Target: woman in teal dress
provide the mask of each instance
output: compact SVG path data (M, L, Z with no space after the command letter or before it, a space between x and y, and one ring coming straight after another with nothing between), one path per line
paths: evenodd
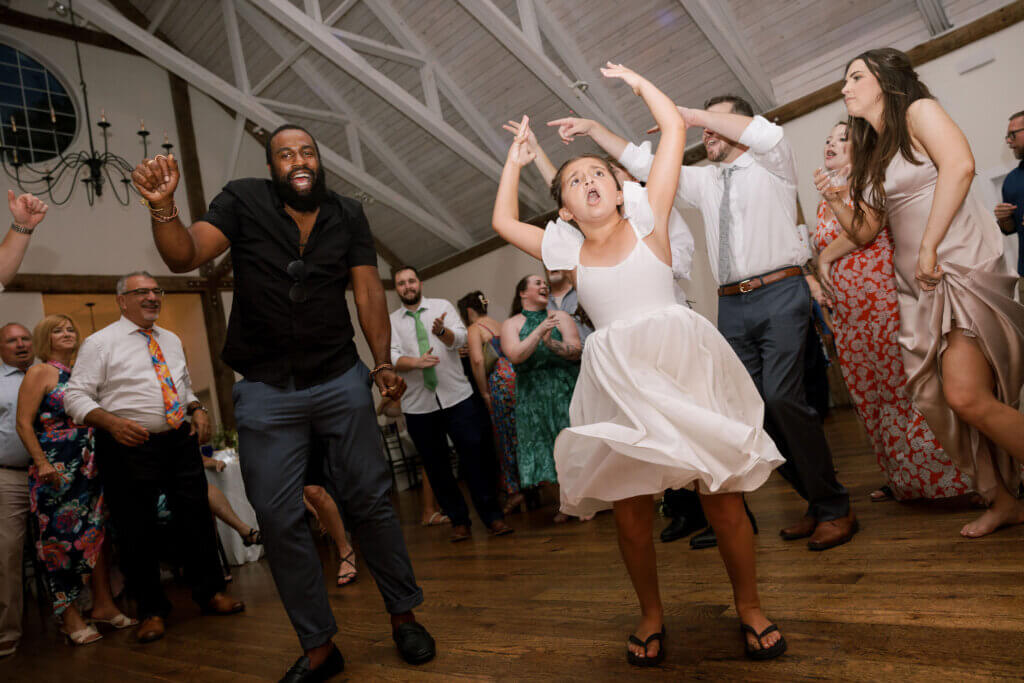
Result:
M500 337L502 350L515 367L517 392L515 414L517 441L517 454L520 483L524 489L542 483L558 483L552 451L558 432L569 426L569 406L577 379L582 348L575 322L566 312L547 310L548 285L540 275L527 275L517 285L510 318L503 323ZM567 518L559 512L555 521L563 521Z
M81 340L72 319L61 314L45 317L36 327L33 336L34 350L42 362L27 370L19 393L16 430L34 462L29 471L30 507L38 526L36 547L39 558L46 570L44 577L62 631L74 645L91 644L102 637L92 624L99 623L124 629L137 623L122 613L113 601L103 549L106 516L100 482L94 458L94 440L92 428L74 424L64 409L64 391L71 373L70 367ZM86 578L91 578L93 609L87 622L76 606Z

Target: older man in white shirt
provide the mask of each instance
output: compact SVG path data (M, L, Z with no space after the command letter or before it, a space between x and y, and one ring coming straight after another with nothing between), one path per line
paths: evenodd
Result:
M28 471L31 458L15 430L18 393L26 371L34 362L31 332L19 323L9 323L0 328L0 407L0 658L15 653L22 633L22 574L23 552L29 509L29 494Z
M821 551L849 541L858 529L846 489L838 481L819 417L807 402L804 385L805 346L810 318L810 294L803 270L811 256L808 240L796 221L796 166L792 151L781 127L754 115L749 104L737 96L723 96L710 99L703 110L679 108L688 126L705 128L703 138L708 159L716 165L682 167L677 194L682 203L700 209L705 223L707 249L713 274L720 286L718 326L748 370L765 400L766 427L788 461L778 470L809 503L805 517L780 533L787 540L809 537L808 548ZM563 139L586 134L623 164L632 175L645 180L654 158L650 151L627 142L592 120L565 119L558 122Z
M193 598L207 614L232 614L244 610L244 604L224 596L225 584L218 557L215 532L207 498L207 486L198 444L209 439L210 423L205 410L193 394L181 340L173 333L155 325L162 306L163 291L151 275L140 271L121 278L117 284L117 301L123 317L84 340L65 393L65 409L75 422L96 427L96 456L107 502L122 547L121 560L130 592L137 601L140 621L137 637L140 642L150 642L164 636L164 621L171 608L160 582L156 521L157 498L162 491L166 495L183 558L186 579L191 583Z
M408 385L401 402L408 432L424 464L424 469L443 512L451 518L453 542L470 539L469 511L451 470L447 440L450 435L459 457L459 472L466 483L477 513L492 535L503 535L513 532L504 522L496 491L495 459L487 417L472 399L472 388L465 376L457 349L466 343L467 331L454 306L446 300L422 298L422 286L415 267L405 266L393 272L396 291L403 304L390 315L392 333L391 360Z

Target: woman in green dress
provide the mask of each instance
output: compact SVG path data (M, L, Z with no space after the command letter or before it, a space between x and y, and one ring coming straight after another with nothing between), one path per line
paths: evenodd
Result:
M553 455L554 442L559 432L569 426L569 406L577 379L582 348L575 322L564 311L547 311L548 284L540 275L528 275L518 282L511 310L511 317L503 323L500 336L502 351L515 366L517 382L516 412L517 452L520 482L524 489L543 483L557 484L557 477ZM568 518L559 512L554 521L564 521Z

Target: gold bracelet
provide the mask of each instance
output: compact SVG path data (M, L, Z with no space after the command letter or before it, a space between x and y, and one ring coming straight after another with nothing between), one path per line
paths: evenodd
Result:
M379 373L384 370L387 369L394 371L394 366L390 363L382 363L377 365L374 369L370 371L369 375L372 379Z
M173 221L178 218L179 213L178 208L175 203L172 213L170 215L166 216L161 215L154 210L150 210L152 220L153 220L159 223L168 223Z

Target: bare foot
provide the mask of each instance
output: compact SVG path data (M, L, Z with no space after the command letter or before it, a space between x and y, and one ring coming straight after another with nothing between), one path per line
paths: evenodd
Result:
M750 626L758 633L762 632L773 623L765 617L759 607L748 608L738 611L741 622ZM745 632L745 636L751 648L754 649L769 648L777 643L782 636L779 631L773 631L762 638L760 644L756 637L752 634Z
M587 522L591 521L595 518L596 514L597 513L593 513L591 514L579 517L579 521L582 522Z
M658 615L651 617L642 617L633 634L642 642L646 641L653 634L661 631L663 627L663 615ZM661 641L655 640L648 644L646 651L642 645L637 645L631 642L628 643L628 650L638 657L642 658L649 657L655 657L659 652L661 645Z
M1024 507L1015 499L1008 497L1004 500L998 497L995 503L978 518L972 522L964 526L960 532L962 536L970 538L978 538L989 534L1005 526L1024 523Z

